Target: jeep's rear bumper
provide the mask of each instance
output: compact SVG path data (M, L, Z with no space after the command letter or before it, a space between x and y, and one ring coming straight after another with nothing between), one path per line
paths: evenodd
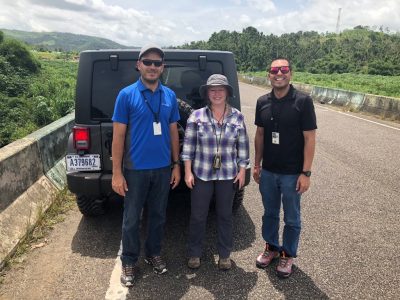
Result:
M81 195L91 195L96 196L98 195L107 196L114 193L111 186L112 174L93 173L77 172L67 173L67 183L69 190L73 193ZM251 173L251 166L246 168L245 183L245 187L250 183ZM184 181L183 172L181 172L181 181L179 185L179 190L186 189ZM183 170L183 167L180 169Z
M92 195L94 196L101 195L105 196L113 193L111 184L112 174L93 173L79 172L74 172L72 173L67 173L67 183L69 190L73 193L81 195Z

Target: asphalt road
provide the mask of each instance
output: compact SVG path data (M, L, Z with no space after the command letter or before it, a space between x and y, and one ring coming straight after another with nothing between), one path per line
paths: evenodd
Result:
M175 199L169 204L163 253L168 263L169 272L161 276L154 274L144 262L140 260L140 275L134 287L129 290L119 285L120 264L118 254L120 248L121 206L117 203L111 205L109 214L98 218L84 218L76 208L69 212L64 222L57 224L51 233L45 246L34 250L27 254L24 261L17 265L4 276L0 289L0 299L250 299L398 299L400 288L400 220L400 124L380 121L376 119L355 114L348 114L323 105L316 104L318 126L316 156L314 161L311 188L302 198L302 210L303 228L295 271L291 278L282 281L275 276L274 264L265 271L255 268L255 259L264 246L260 233L263 210L257 184L252 181L246 190L244 205L236 213L234 219L234 246L232 257L235 263L232 271L222 272L217 269L215 214L210 213L205 250L201 268L194 272L186 268L185 243L188 231L189 205L181 199ZM253 159L254 117L255 100L267 90L241 83L242 110L246 117Z

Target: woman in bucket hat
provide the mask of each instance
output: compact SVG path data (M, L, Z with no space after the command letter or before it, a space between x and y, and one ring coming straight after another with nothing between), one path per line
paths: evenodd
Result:
M226 77L220 74L213 74L208 79L206 84L200 87L199 92L203 99L208 100L208 105L193 112L187 122L184 143L181 157L185 165L185 183L191 190L191 212L188 245L188 267L194 269L199 268L209 206L213 194L215 194L216 202L217 225L218 237L217 246L219 257L218 266L219 270L230 270L232 263L230 257L233 244L232 229L232 203L236 190L243 187L245 180L245 169L249 162L249 141L245 126L243 113L229 105L228 99L233 96L233 90Z

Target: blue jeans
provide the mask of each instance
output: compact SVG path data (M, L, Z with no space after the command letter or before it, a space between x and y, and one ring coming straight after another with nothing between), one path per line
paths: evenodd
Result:
M147 236L145 246L146 256L156 256L160 255L161 249L161 243L164 232L164 226L166 219L166 210L168 202L168 196L170 188L171 169L169 167L147 170L131 170L125 169L124 173L128 188L124 201L124 206L122 230L122 249L121 260L123 265L135 265L140 254L140 219L142 210L145 204L147 204Z
M301 196L296 190L296 184L299 175L288 175L273 173L263 169L261 175L259 187L262 197L264 208L264 214L262 218L262 235L265 241L274 248L280 251L282 250L290 256L296 257L301 228L300 201ZM281 202L283 205L284 218L283 243L281 248L279 244L279 236L280 214Z

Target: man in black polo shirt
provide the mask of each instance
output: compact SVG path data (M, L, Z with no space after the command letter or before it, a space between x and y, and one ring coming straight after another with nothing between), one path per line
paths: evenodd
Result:
M279 58L272 61L268 75L270 81L273 88L271 92L257 99L255 122L257 129L255 139L255 161L253 175L254 179L259 185L264 207L264 214L262 220L262 235L266 243L264 251L257 257L256 266L260 268L266 268L274 258L280 258L276 269L278 276L286 278L290 276L292 272L293 258L296 257L301 228L300 205L301 194L307 191L310 185L311 168L315 150L315 139L317 126L315 112L312 100L309 96L296 90L290 83L292 73L289 61L285 58ZM279 221L281 203L284 211L284 228L283 232L282 245L279 244Z

